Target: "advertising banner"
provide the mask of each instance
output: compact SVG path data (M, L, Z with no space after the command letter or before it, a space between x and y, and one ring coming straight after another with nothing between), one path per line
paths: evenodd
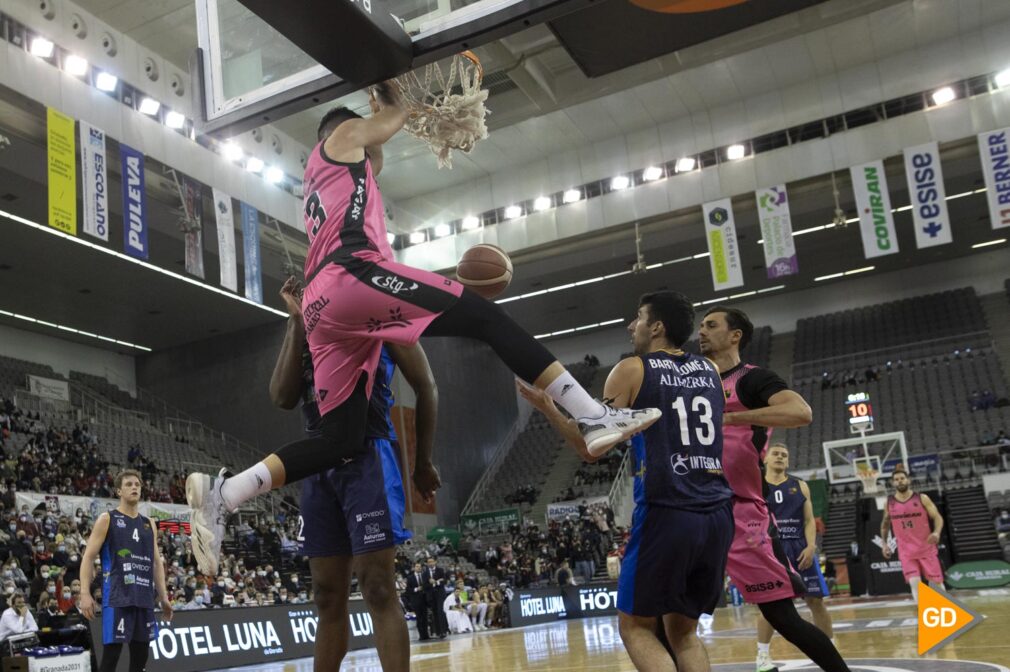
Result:
M64 495L55 495L25 491L17 491L16 498L18 508L26 504L33 511L41 505L45 505L46 510L54 514L73 516L78 508L82 509L93 519L102 513L118 506L119 499ZM189 510L186 505L141 501L138 507L140 514L158 520L172 519L187 522L189 521Z
M519 524L521 520L519 509L515 508L469 514L460 516L460 531L464 534L498 534L507 532L513 524Z
M865 257L869 259L896 253L899 251L883 161L879 160L850 168L856 204L859 215L861 233Z
M261 267L258 210L244 202L240 202L240 210L242 225L244 249L245 297L258 303L263 303L262 292Z
M28 374L28 384L29 392L36 396L43 398L70 402L69 387L69 382L36 376Z
M703 204L703 214L714 288L716 291L743 286L742 266L730 198Z
M86 234L107 242L109 238L109 227L108 186L106 156L106 137L103 131L82 120L79 124L79 133L80 137L83 191L83 229Z
M76 162L76 148L74 128L74 119L52 108L47 108L47 166L48 188L48 225L70 235L77 235Z
M579 506L584 502L588 505L609 502L608 497L604 496L598 496L581 499L559 502L549 504L546 513L548 521L553 520L561 521L571 517L578 517L579 513Z
M216 188L213 191L214 209L218 240L220 271L220 285L237 293L237 272L235 242L234 217L232 207L232 201L231 196Z
M998 587L1010 584L1010 564L1000 559L959 563L954 565L947 570L945 584L949 587L961 589L972 589Z
M536 589L516 590L509 605L511 625L515 627L545 623L558 620L617 614L617 582L590 585L555 587Z
M120 142L120 150L123 190L124 248L127 254L146 261L149 257L147 209L145 186L144 154Z
M188 227L185 233L185 266L187 273L203 279L205 275L204 270L202 232L203 203L202 194L202 184L184 176L182 181L185 206L188 217Z
M798 262L793 239L791 219L785 183L765 189L759 189L756 193L757 210L762 234L765 259L768 279L773 279L798 274Z
M952 243L952 232L947 207L938 143L934 142L904 149L904 155L906 178L911 201L917 249Z
M987 190L986 194L992 229L1010 227L1010 127L994 131L979 134L978 142L985 183Z

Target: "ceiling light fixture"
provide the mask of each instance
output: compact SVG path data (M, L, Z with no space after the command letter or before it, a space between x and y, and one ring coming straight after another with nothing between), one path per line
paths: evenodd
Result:
M630 184L630 180L627 176L623 175L619 175L612 178L610 185L612 190L616 191L621 190L628 188Z
M266 171L264 177L269 184L279 184L285 177L283 170L276 166L270 166Z
M106 92L112 92L116 90L118 83L118 78L115 76L107 72L99 72L95 81L95 86L100 90Z
M252 173L259 173L263 170L265 166L264 162L260 159L256 157L249 157L246 161L245 168L246 166L246 170Z
M409 236L409 242L414 245L426 242L426 234L422 231L414 231Z
M221 155L228 161L240 161L244 155L243 150L236 144L232 142L226 142L220 146Z
M34 56L46 59L50 58L54 52L55 46L53 42L43 37L36 37L31 40L30 53Z
M165 118L165 125L169 128L177 130L184 128L186 119L184 115L174 110L167 111Z
M943 105L950 102L956 98L956 95L952 87L943 87L933 92L931 97L935 105Z
M463 218L461 226L463 230L472 230L476 229L480 226L481 220L476 216L469 215Z
M141 100L138 110L142 113L149 116L153 116L157 114L161 107L161 103L151 97L146 97Z
M643 172L643 181L654 181L660 179L663 175L663 168L656 166L651 166L646 168Z
M452 229L449 224L441 223L435 226L434 231L435 236L441 238L449 235L452 233Z
M689 172L695 169L696 163L696 159L692 157L684 157L677 160L675 167L677 173Z
M534 211L544 211L550 209L552 206L552 201L550 197L544 196L539 196L534 201Z
M87 73L88 65L88 61L80 56L74 55L69 55L64 62L64 71L73 76L82 77Z
M999 239L993 240L972 245L972 249L977 249L995 245L1002 244L1007 242L1006 238Z
M506 219L517 219L523 215L523 208L519 205L511 205L505 208L504 213Z
M1010 67L996 74L994 80L997 87L1002 88L1010 85Z
M577 189L568 189L563 194L563 203L568 204L580 201L582 197L582 192Z
M738 160L743 158L746 154L746 149L744 145L740 144L735 144L728 147L726 151L727 160Z

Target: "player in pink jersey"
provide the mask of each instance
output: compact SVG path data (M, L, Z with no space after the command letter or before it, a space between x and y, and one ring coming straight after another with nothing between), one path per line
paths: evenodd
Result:
M192 510L193 548L201 570L215 574L226 520L230 513L256 495L351 462L366 449L365 433L368 401L383 342L412 347L422 335L467 337L485 341L519 378L540 388L576 420L590 453L600 454L653 424L662 415L658 409L616 409L593 399L553 355L497 306L447 277L396 263L387 238L381 194L374 178L382 166L382 145L401 129L407 118L395 84L388 82L378 86L373 115L366 119L341 106L325 114L318 127L318 142L307 164L303 182L305 227L309 238L302 312L313 365L322 434L286 445L236 476L227 479L223 468L216 478L194 472L187 480L187 500ZM433 470L413 479L435 486L439 475Z
M910 586L914 601L918 602L918 590L923 576L927 579L930 585L944 590L944 574L939 560L937 547L943 527L944 521L936 506L926 494L913 492L908 474L903 465L897 465L892 476L892 482L896 491L894 495L889 496L881 525L882 551L885 559L890 559L892 552L888 542L893 526L904 577Z
M805 592L805 583L791 568L779 540L767 506L762 461L773 428L788 428L808 425L812 420L811 408L801 396L788 388L787 383L772 371L740 362L740 350L748 344L753 333L753 326L746 314L735 308L715 306L707 312L699 329L700 351L715 362L721 373L726 400L723 421L723 469L734 495L735 536L728 555L727 572L747 602L757 605L767 622L826 672L845 672L849 669L828 636L815 626L801 619L792 598ZM766 667L762 672L777 669Z

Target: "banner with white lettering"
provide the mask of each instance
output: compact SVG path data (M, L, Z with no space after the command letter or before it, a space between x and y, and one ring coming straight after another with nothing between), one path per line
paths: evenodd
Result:
M28 384L29 392L34 395L43 398L64 401L70 401L69 389L69 385L66 381L62 381L57 379L51 379L28 374Z
M572 500L548 504L546 515L548 522L552 520L562 521L572 516L579 517L579 507L584 502L588 506L600 503L606 503L609 501L607 496L597 496L582 499Z
M150 672L198 672L248 666L262 667L276 662L313 656L318 627L318 618L315 605L309 604L238 607L175 611L172 622L159 622L159 635L150 643L150 652L145 671ZM374 625L362 599L351 599L348 605L350 634L348 648L354 650L374 647ZM98 659L102 660L102 618L91 619L90 625ZM120 658L117 672L126 672L129 668L128 655Z
M202 184L184 176L182 183L183 187L184 205L187 215L185 233L185 267L187 272L202 279L205 277L204 270L202 232L203 202L202 195Z
M124 250L130 255L140 259L147 260L149 256L148 243L144 163L144 154L120 142L120 150L123 192Z
M245 291L245 297L258 303L263 303L262 292L261 267L259 232L259 213L256 208L244 202L240 202L240 212L242 224L244 251Z
M992 229L1010 227L1010 127L979 134L978 141L987 194Z
M773 279L798 274L798 262L793 238L790 212L785 183L764 189L759 189L755 194L759 219L763 240L764 253L768 278Z
M65 495L59 495L17 490L16 495L17 507L28 506L31 511L43 504L48 512L58 515L73 516L79 507L93 519L102 513L118 506L119 499ZM141 501L138 508L140 514L159 520L176 520L188 523L190 514L187 505Z
M107 242L109 238L109 228L108 187L106 157L106 137L104 132L85 121L81 120L79 124L83 188L83 228L85 233Z
M213 194L215 219L217 228L220 270L220 285L237 293L237 274L234 221L231 196L214 187Z
M731 202L729 198L703 204L703 214L714 288L716 291L743 286L742 268Z
M946 204L946 198L939 152L937 141L904 149L904 157L906 177L911 202L917 249L952 243L951 225Z
M867 259L893 254L899 251L886 178L882 161L879 160L850 168L857 210L859 214L861 234L865 255Z
M519 627L568 619L613 615L617 613L617 582L608 582L600 584L532 589L516 590L508 605L510 620L513 627Z

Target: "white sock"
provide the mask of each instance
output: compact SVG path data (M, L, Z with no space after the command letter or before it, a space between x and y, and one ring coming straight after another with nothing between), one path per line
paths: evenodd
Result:
M547 386L545 390L550 397L576 419L587 418L597 418L604 415L605 409L600 403L592 398L567 370Z
M770 643L764 643L758 642L757 645L759 655L770 655Z
M269 492L272 488L272 479L268 468L262 461L252 467L233 477L225 480L221 488L222 498L229 511L235 511L239 506L261 494Z

